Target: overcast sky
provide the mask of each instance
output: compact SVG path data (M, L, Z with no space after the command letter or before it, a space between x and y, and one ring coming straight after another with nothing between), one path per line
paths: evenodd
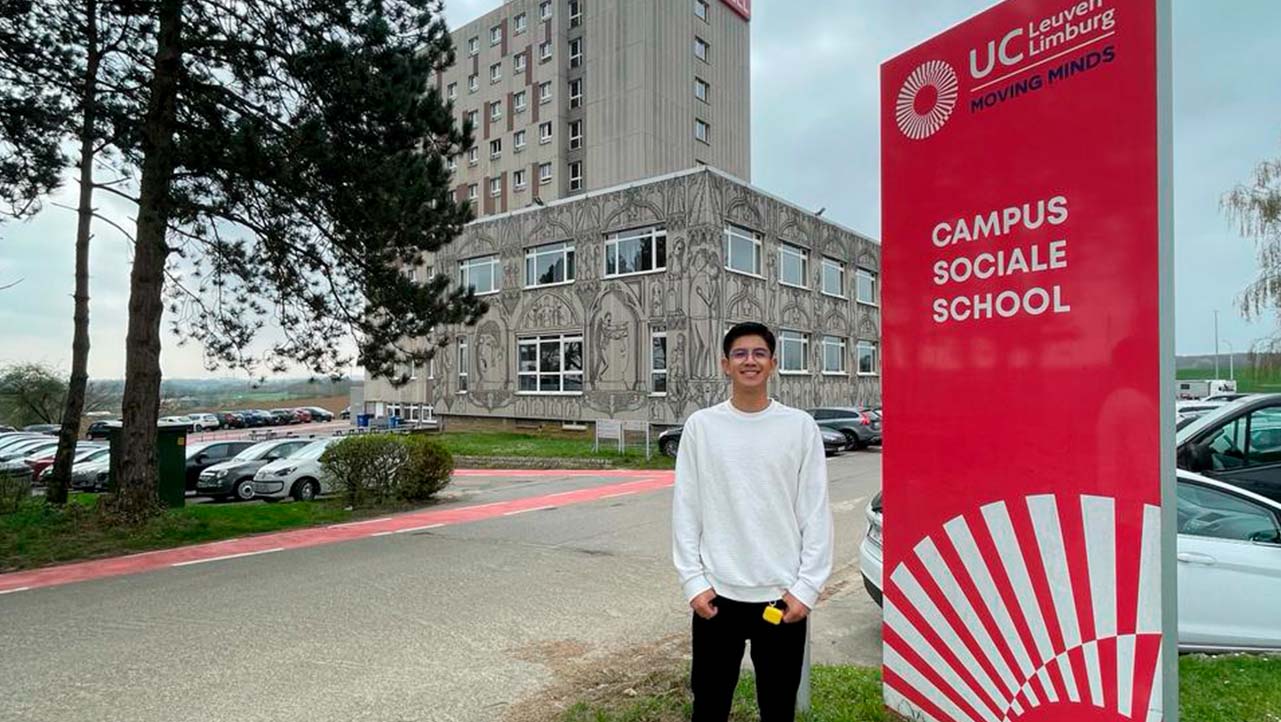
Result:
M752 184L809 208L827 207L825 216L874 237L880 236L879 187L878 75L880 62L993 4L979 0L755 0L752 27ZM1272 0L1174 0L1176 348L1180 355L1213 351L1213 310L1220 310L1221 350L1246 350L1277 325L1272 318L1250 325L1235 311L1235 298L1256 269L1251 244L1238 236L1217 207L1220 195L1247 177L1260 158L1281 156L1281 89L1275 45L1281 22L1281 4ZM0 293L0 363L33 360L69 367L72 313L74 214L50 205L31 222L0 226L0 285L21 279L19 286ZM120 236L99 223L91 255L91 376L119 378L123 375L130 251ZM162 363L166 377L206 376L199 348L179 348L166 330ZM455 27L497 6L499 0L452 0L446 14ZM132 228L131 210L99 194L104 212ZM74 187L66 186L53 201L73 205Z

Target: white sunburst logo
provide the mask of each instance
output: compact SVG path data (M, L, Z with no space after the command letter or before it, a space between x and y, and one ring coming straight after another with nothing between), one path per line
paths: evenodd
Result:
M896 118L899 129L910 139L919 140L929 137L942 128L954 110L958 96L958 78L952 67L944 61L934 60L920 65L909 75L899 93L896 104Z

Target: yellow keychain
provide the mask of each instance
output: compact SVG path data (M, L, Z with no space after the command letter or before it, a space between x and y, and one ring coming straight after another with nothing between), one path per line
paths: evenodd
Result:
M775 625L780 624L784 616L783 611L776 606L777 602L772 602L764 609L763 618L766 622Z

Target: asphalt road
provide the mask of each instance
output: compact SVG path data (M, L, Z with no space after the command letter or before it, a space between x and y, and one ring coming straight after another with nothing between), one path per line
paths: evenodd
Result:
M0 720L237 721L387 721L494 722L539 705L563 680L566 662L590 666L661 641L685 637L690 618L670 564L670 488L438 528L0 595ZM836 563L828 596L814 613L812 650L815 663L879 663L879 611L866 596L859 576L856 551L864 529L863 508L880 485L880 453L847 453L828 462L837 531ZM591 476L511 478L469 476L450 487L451 505L472 505L568 491L604 482Z

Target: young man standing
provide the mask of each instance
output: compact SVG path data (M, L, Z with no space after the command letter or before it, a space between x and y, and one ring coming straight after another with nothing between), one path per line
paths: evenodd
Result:
M802 669L807 619L830 573L833 551L832 519L828 501L826 462L819 427L809 415L770 399L767 382L776 365L774 333L760 323L739 323L724 336L722 368L733 384L730 400L693 413L684 425L678 451L673 511L673 557L680 581L692 609L694 722L726 722L746 645L749 640L762 722L792 722Z

